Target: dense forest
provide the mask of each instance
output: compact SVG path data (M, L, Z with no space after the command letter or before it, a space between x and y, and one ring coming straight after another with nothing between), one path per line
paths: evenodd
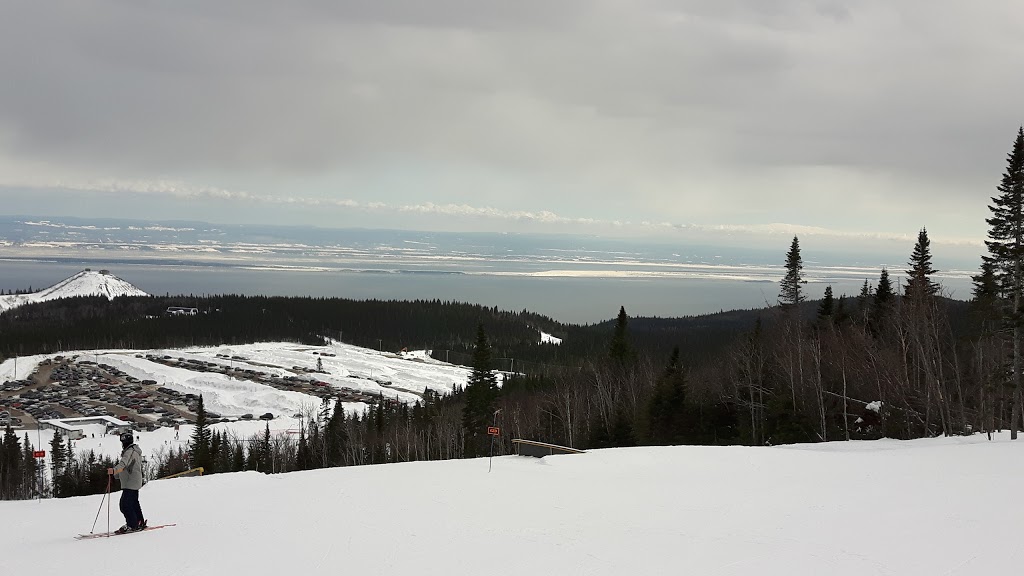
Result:
M930 240L924 227L907 251L906 281L901 286L884 268L853 297L835 297L829 286L822 301L806 302L800 241L795 236L785 256L777 307L681 319L631 319L622 308L614 321L590 326L567 326L535 314L441 301L397 302L227 296L214 297L86 298L28 306L0 316L0 351L6 355L99 347L140 348L278 340L323 343L325 336L369 347L446 349L473 370L466 387L444 396L429 393L414 406L382 400L364 414L350 415L325 403L316 414L307 414L298 438L264 434L245 439L211 431L201 417L189 451L163 454L149 471L153 478L201 465L208 472L251 469L269 472L413 460L458 458L510 453L514 437L584 448L662 444L773 444L887 437L905 439L1009 429L1014 439L1021 424L1020 363L1024 301L1024 129L1020 129L1009 156L1007 169L992 200L987 247L969 304L946 299L934 277ZM29 460L14 433L7 432L0 455L0 487L7 486L15 469L22 478ZM202 311L195 317L166 317L161 312L168 306L195 306ZM495 371L505 359L516 359L515 372L499 388ZM565 339L560 346L538 345L538 329ZM500 437L486 436L489 424L502 428ZM68 494L95 479L66 488Z

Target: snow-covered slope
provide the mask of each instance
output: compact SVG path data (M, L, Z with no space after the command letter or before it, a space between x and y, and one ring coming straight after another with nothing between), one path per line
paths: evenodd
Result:
M77 542L71 536L89 530L103 496L33 502L0 502L0 539L5 573L52 575L148 574L293 574L540 575L842 575L1013 574L1019 567L1018 525L1024 504L1016 495L1024 469L1024 442L968 438L823 444L801 448L673 447L618 449L536 459L509 456L496 458L490 474L486 459L342 468L268 476L252 472L151 482L141 492L142 508L152 524L177 522L172 529ZM121 525L115 493L110 526ZM106 511L101 508L97 529L106 529Z
M61 281L54 285L41 291L29 294L7 295L0 295L0 312L8 310L26 304L79 296L104 296L110 299L123 295L132 296L144 296L149 295L127 281L103 271L95 271L87 269Z

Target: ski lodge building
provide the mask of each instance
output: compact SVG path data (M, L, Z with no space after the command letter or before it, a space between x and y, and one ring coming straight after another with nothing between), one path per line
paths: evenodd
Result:
M73 440L77 440L85 437L84 426L91 425L103 425L107 434L119 433L126 430L131 430L131 423L108 416L90 416L86 417L55 419L45 419L39 421L40 428L59 430L66 437Z

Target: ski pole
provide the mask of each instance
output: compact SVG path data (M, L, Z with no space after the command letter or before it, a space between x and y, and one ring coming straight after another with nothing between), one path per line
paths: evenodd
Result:
M99 515L102 510L103 504L109 494L111 482L108 475L108 482L106 491L102 499L95 518L94 517L94 522L90 531L90 534L94 533L95 525L98 520Z

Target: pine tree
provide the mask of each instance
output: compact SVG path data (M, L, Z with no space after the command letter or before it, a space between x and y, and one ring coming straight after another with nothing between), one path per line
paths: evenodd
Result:
M0 500L18 498L22 482L22 457L20 443L9 424L5 429L2 441L0 441Z
M919 232L918 239L908 264L911 268L907 272L908 277L905 289L905 294L915 300L920 300L924 298L933 296L938 293L939 285L931 280L931 276L936 272L931 263L930 242L926 229L922 228Z
M656 387L648 406L650 429L649 435L653 443L662 445L675 444L680 444L684 442L686 420L685 407L685 377L680 362L679 346L675 346L663 375Z
M307 470L311 469L310 455L308 446L305 435L305 425L301 425L300 430L296 454L295 470Z
M795 306L806 299L800 287L807 282L803 279L802 270L802 260L798 238L794 236L790 249L787 253L785 266L786 272L780 284L779 304L788 307Z
M992 216L986 220L990 227L986 243L989 254L986 260L992 263L993 269L1007 301L1003 307L1003 320L1011 330L1012 356L1011 384L1013 392L1011 415L1011 438L1016 439L1020 422L1021 386L1021 357L1022 323L1021 310L1024 293L1024 127L1020 127L1018 131L1013 147L1007 159L1007 168L997 189L998 195L991 198L992 203L989 207Z
M466 441L465 454L471 457L486 454L486 427L492 422L493 406L498 392L496 376L492 369L491 349L483 325L480 323L472 360L472 371L465 390L465 405L463 409L463 425Z
M33 448L26 432L23 442L23 482L26 498L32 498L39 494L41 487L41 483L40 470L37 462L33 454Z
M203 396L200 395L197 403L195 428L191 437L190 454L192 468L202 467L204 470L212 470L211 447L211 432L208 427L207 418L204 406Z
M55 429L53 437L50 444L51 452L51 467L52 489L54 498L64 496L60 492L58 481L62 474L67 463L68 452L65 448L60 430Z
M217 468L217 463L221 447L221 434L217 431L213 431L211 434L210 449L210 468L204 471L204 474L211 474L222 471Z
M818 310L818 316L820 320L824 320L831 319L834 314L834 308L835 304L834 300L833 291L831 285L827 285L825 290L823 298Z
M260 438L258 444L259 448L258 452L259 464L258 470L268 474L275 472L275 464L272 451L271 438L269 428L269 423L267 421L264 432Z
M878 284L875 290L871 318L876 329L880 329L883 321L888 316L895 299L895 293L893 289L887 269L883 267L880 276Z
M972 308L975 314L979 316L985 330L993 330L995 321L1000 317L999 301L1000 297L1000 292L994 269L994 263L987 259L982 262L980 275L972 276L973 286L973 293Z
M325 450L327 450L327 458L329 466L342 466L344 463L343 459L347 442L347 434L346 415L341 400L335 402L333 413L326 423L324 430L324 434ZM380 415L381 422L380 426L382 426L383 420L383 404L378 404L378 411Z
M867 323L871 313L871 304L873 293L873 288L867 279L865 279L860 292L857 297L857 306L859 315L862 322Z
M245 451L242 442L237 442L233 448L232 453L232 471L237 472L245 471Z
M624 309L624 306L620 306L620 310L618 314L614 333L609 350L609 356L613 362L622 365L627 363L633 358L633 352L629 341L628 332L628 317Z

